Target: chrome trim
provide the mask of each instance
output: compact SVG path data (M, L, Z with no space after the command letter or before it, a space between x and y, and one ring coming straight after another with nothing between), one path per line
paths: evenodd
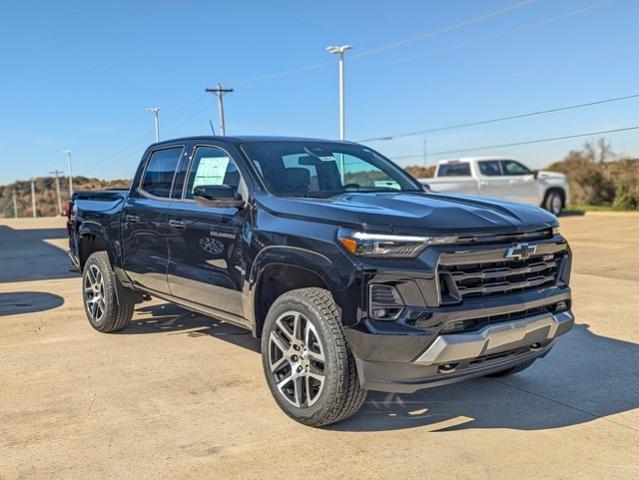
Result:
M491 268L478 272L469 273L461 272L451 272L453 279L457 281L462 281L472 279L491 279L530 273L537 273L557 266L557 262L553 260L549 262L540 262L529 265L525 267L515 268L506 267L498 268Z
M422 365L432 365L459 362L515 349L536 343L545 344L567 331L574 322L574 315L569 311L553 314L547 313L513 321L489 325L475 332L441 335L413 362Z
M541 275L521 282L501 282L475 287L471 287L457 286L457 290L462 297L466 295L477 293L483 294L498 293L505 293L515 289L529 288L537 286L541 286L547 283L555 281L555 275Z

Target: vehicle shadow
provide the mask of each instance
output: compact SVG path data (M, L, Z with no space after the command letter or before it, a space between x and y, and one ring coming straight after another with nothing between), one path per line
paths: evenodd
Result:
M505 428L523 430L535 430L565 427L639 408L639 344L593 334L587 324L577 324L573 330L561 338L549 355L521 373L501 378L482 378L407 394L369 393L366 403L357 415L330 428L341 431L377 431L421 427L426 427L433 431L449 431L479 428ZM639 431L639 424L629 427Z
M43 311L59 307L64 304L64 300L61 296L45 292L34 292L29 291L25 292L18 292L0 293L0 316L11 315L15 315L27 313Z
M64 228L20 229L14 229L5 225L0 225L0 283L65 278L73 277L78 275L68 271L69 260L63 247L59 247L49 242L68 238Z
M524 430L536 430L563 427L588 422L598 418L629 411L639 408L639 344L593 334L587 324L577 324L572 331L562 337L550 354L519 374L500 378L482 378L407 394L369 392L366 402L358 414L351 418L326 428L341 431L369 432L420 427L438 432L478 428L506 428ZM209 335L245 348L259 354L261 345L248 331L206 316L197 314L168 303L158 305L142 306L136 310L136 319L120 334L140 334L162 332L195 336ZM630 428L639 429L639 424Z
M207 335L218 338L259 353L260 349L260 341L254 338L249 331L217 319L189 311L170 303L153 305L144 305L136 308L136 315L127 328L118 334L131 335L164 332L171 334L184 334L194 337Z

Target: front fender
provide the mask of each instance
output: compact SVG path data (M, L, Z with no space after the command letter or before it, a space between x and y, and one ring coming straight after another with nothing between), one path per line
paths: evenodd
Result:
M341 253L332 258L314 251L292 246L269 246L261 250L255 258L247 278L244 300L244 311L251 314L250 323L256 325L254 314L254 306L256 291L262 275L267 267L275 265L295 267L306 270L320 277L338 305L342 310L342 317L345 325L355 323L360 305L362 289L360 278L356 273L352 263Z

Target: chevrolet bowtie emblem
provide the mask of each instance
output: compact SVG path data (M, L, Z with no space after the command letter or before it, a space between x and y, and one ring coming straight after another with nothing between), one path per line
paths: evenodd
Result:
M516 260L522 260L528 258L536 253L537 245L530 245L527 243L516 243L507 249L504 256L506 258Z

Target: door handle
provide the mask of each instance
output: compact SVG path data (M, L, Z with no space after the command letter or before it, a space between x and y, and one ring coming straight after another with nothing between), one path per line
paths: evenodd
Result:
M172 228L181 229L185 229L186 227L186 225L184 221L178 220L169 220L169 226Z
M125 216L126 221L130 223L138 223L140 220L139 216L128 214Z

